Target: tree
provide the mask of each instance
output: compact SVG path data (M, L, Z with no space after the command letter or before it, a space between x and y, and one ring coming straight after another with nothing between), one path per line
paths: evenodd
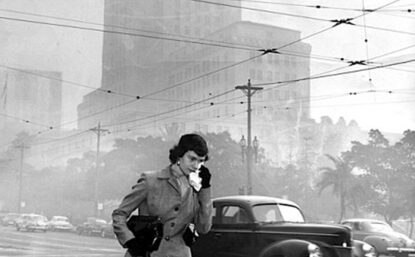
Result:
M184 133L183 128L182 130L177 122L174 122L170 124L166 124L163 129L160 129L160 130L162 134L162 138L166 139L165 140L165 141L174 142L179 139L182 134Z
M223 132L218 134L208 133L205 135L201 134L207 141L209 149L209 160L206 165L210 170L212 174L212 192L213 196L228 195L237 194L238 188L246 184L246 177L247 177L245 165L241 161L241 148L238 142L234 141L228 132Z
M401 189L403 181L399 171L396 165L397 160L400 158L398 152L394 148L390 146L388 141L379 130L370 130L369 135L369 140L366 145L356 141L352 142L352 149L346 155L354 166L364 171L366 186L369 190L365 193L370 197L364 206L370 211L382 215L389 224L394 220L400 217L404 211L404 206L402 206L402 199Z
M353 168L349 162L345 160L340 157L335 157L330 155L326 155L333 163L335 167L323 167L319 169L322 172L320 181L317 183L317 187L320 189L319 193L320 193L329 187L332 187L333 193L339 196L340 211L339 220L340 222L346 214L346 206L347 200L353 201L354 195L358 193L360 186L356 177L353 173Z
M393 165L396 166L400 176L401 176L400 183L401 181L400 191L402 202L405 209L405 216L409 218L411 222L410 231L410 236L412 236L414 228L413 224L415 213L415 149L415 131L408 130L403 132L403 138L398 142L394 146L396 154Z

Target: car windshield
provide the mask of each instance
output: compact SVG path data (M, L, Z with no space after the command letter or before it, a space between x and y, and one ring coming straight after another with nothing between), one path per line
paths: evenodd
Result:
M46 218L42 216L28 216L28 218L27 216L28 220L35 221L46 221Z
M108 223L104 220L98 219L96 221L97 224L102 224L100 225L106 224Z
M278 204L262 204L253 206L253 210L254 216L256 221L261 222L304 222L304 218L302 214L299 209L294 206L290 205Z
M369 222L371 223L366 223L366 230L370 232L378 232L393 231L393 230L388 224L380 222Z

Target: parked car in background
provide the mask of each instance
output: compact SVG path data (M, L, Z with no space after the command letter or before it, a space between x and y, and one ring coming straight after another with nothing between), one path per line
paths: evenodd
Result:
M405 235L397 232L393 230L391 226L385 222L377 220L371 219L349 219L342 221L342 224L350 227L352 231L352 235L353 239L362 241L367 243L373 246L378 256L383 255L405 257L411 256L415 256L415 242L411 239Z
M53 231L72 231L74 227L69 221L69 218L65 216L53 216L49 222L48 223L48 230Z
M45 232L47 231L48 220L45 216L36 214L24 214L17 218L16 221L16 230L18 231L22 230L31 231L39 230Z
M101 237L106 238L114 238L114 239L116 238L115 234L113 230L112 221L108 222L104 227L103 225L103 228L101 232Z
M245 195L230 196L213 199L213 222L211 230L206 235L201 235L191 249L193 257L236 257L271 257L276 256L305 257L351 257L353 248L350 229L341 225L316 224L306 223L303 215L298 205L291 201L272 197Z
M19 217L21 215L17 213L8 213L2 218L1 222L3 226L10 226L8 225L14 226L15 224L15 219Z
M104 219L100 219L93 217L89 217L86 222L76 227L76 230L78 234L83 235L81 234L90 235L100 235L107 224L107 223Z

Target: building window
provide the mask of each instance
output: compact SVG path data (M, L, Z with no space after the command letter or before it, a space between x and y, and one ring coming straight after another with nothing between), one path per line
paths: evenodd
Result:
M250 69L249 74L249 75L251 79L255 79L256 77L256 73L255 69Z
M268 58L268 63L271 64L273 63L273 55L272 54L268 54L267 60Z
M274 63L275 64L279 64L279 57L280 59L279 55L275 55L273 59Z
M284 58L284 64L287 66L290 64L289 59L288 55L287 57L286 55Z
M267 75L266 78L267 76L266 80L268 81L272 81L273 79L273 73L271 71L267 71Z
M278 72L275 72L274 76L274 80L277 81L279 81L280 77Z
M269 91L268 92L268 100L272 100L274 96L271 90Z
M257 70L257 80L262 81L263 79L263 71L261 70Z

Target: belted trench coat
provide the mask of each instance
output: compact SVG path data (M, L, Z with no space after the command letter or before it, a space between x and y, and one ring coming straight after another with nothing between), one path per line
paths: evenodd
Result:
M126 222L129 216L138 208L140 215L152 215L159 216L164 224L163 229L163 239L158 250L151 253L151 257L191 257L190 247L186 246L182 237L184 230L189 223L194 223L197 231L202 234L206 233L210 230L212 223L212 205L210 188L201 189L199 192L195 192L190 186L186 179L179 185L180 181L172 174L171 165L160 171L148 172L143 173L137 183L133 186L132 190L122 201L118 208L113 211L112 215L114 232L120 244L124 247L126 242L135 237L127 227ZM131 256L127 250L126 256Z

